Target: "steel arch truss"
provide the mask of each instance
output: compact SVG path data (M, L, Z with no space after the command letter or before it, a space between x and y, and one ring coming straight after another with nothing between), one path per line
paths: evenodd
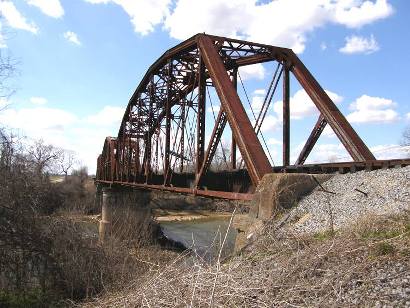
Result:
M280 78L284 81L282 86L283 104L283 166L289 166L289 124L290 120L289 103L289 77L291 72L310 97L320 112L320 117L296 163L303 164L320 135L325 125L329 124L337 136L355 161L367 161L375 158L323 89L295 54L289 49L203 34L198 34L164 53L148 70L130 100L123 117L117 138L106 138L102 154L98 158L96 181L156 189L161 189L235 199L250 199L249 195L266 173L272 172L272 166L258 136L268 108L265 104L268 99L268 94L259 116L251 122L236 89L238 67L271 61L277 61L278 67L268 93L274 93ZM232 131L231 170L217 173L211 171L211 165L227 123ZM208 88L214 88L221 106L208 142L205 134ZM236 155L236 146L245 165L244 169L237 168Z

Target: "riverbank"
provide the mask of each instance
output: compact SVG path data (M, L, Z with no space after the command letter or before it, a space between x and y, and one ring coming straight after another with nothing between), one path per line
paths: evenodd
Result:
M233 214L225 212L218 212L206 210L190 210L186 211L176 210L154 209L153 214L154 220L160 223L163 222L186 221L203 220L219 219L228 218Z

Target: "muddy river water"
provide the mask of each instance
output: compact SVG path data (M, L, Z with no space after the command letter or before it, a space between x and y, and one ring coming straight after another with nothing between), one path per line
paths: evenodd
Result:
M208 261L216 258L222 245L224 239L226 234L226 240L222 248L222 259L233 252L234 248L237 231L232 226L228 229L230 217L216 217L214 218L210 218L190 220L180 221L161 221L160 223L163 233L167 238L182 244L187 248L191 250L200 257Z

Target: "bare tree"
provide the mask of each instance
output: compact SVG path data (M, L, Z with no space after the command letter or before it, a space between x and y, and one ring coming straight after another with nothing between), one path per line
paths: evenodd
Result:
M73 170L72 175L79 178L79 179L82 185L87 179L88 177L88 168L85 166L81 166L79 169Z
M228 170L230 165L229 158L230 160L230 150L227 145L226 145L221 142L214 155L210 168L211 170L216 172L219 171Z
M14 93L14 91L13 87L9 85L9 81L12 77L16 75L17 71L16 70L17 61L13 59L8 55L5 55L3 49L0 49L0 97L3 98L7 98Z
M16 86L9 83L17 76L19 72L17 68L19 63L18 60L11 56L11 54L8 48L0 48L0 98L2 99L1 103L7 102L7 98L11 96L15 91ZM7 38L12 34L8 28L4 26L4 22L0 28L0 44L4 45ZM3 17L0 11L0 23ZM0 111L6 106L0 106Z
M29 158L33 162L36 174L39 175L43 175L45 172L50 171L55 167L56 161L57 163L62 155L63 150L57 148L51 145L44 142L45 141L41 139L35 141L28 149Z
M65 180L67 180L67 177L69 172L74 166L77 162L75 153L74 151L66 150L62 150L61 153L60 158L59 156L58 162L61 172L64 173L65 177Z
M402 138L401 143L403 146L410 146L410 125L408 125L405 129L402 134Z

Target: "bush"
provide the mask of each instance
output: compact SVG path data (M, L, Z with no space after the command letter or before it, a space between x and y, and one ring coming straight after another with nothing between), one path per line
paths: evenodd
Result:
M0 291L0 307L9 308L7 307L14 308L26 308L24 307L39 308L44 307L45 303L55 304L53 298L44 293L39 289L34 289L30 291L22 293L15 293L3 291Z
M89 178L87 174L83 172L79 173L74 171L72 175L65 178L63 182L55 184L56 188L62 196L64 201L63 202L62 209L66 211L79 213L84 214L94 214L99 213L100 209L95 201L95 187L93 181Z
M13 139L0 132L0 272L1 305L20 306L32 306L40 297L44 307L50 305L55 298L70 298L76 300L93 296L112 285L129 278L138 268L129 256L129 250L118 241L112 240L109 246L98 245L98 239L88 233L77 223L66 218L50 216L59 209L70 206L83 212L92 211L94 204L94 195L85 169L80 170L61 184L51 184L47 174L39 173L38 162L33 162L22 146L17 146Z

